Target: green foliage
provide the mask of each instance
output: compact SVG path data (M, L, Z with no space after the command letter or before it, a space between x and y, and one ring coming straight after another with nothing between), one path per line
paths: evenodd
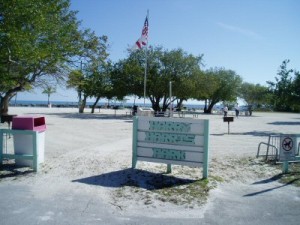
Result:
M248 104L265 104L270 102L276 111L291 111L300 112L300 72L287 68L290 60L285 60L280 67L274 81L268 81L269 91L263 86L246 83L242 84L242 78L233 71L218 68L201 71L200 67L203 55L197 56L186 53L183 49L165 50L161 47L148 47L147 54L142 50L131 52L127 58L113 64L107 60L108 56L107 50L108 46L106 36L97 37L90 29L79 30L80 23L76 18L76 12L70 10L70 0L0 0L0 104L1 113L7 113L9 100L18 92L32 89L37 86L48 84L53 81L64 81L68 79L67 86L77 89L81 103L81 109L85 107L85 102L88 97L96 97L97 101L102 97L121 99L131 94L140 98L144 96L144 78L145 64L147 68L146 97L150 99L154 110L166 110L172 100L177 102L179 108L183 101L192 98L199 100L204 100L207 104L205 112L210 113L214 105L221 101L234 102L237 97L243 97ZM171 80L174 100L169 98L169 84ZM82 63L79 71L78 62Z
M161 110L165 111L171 102L169 95L169 83L172 82L174 100L187 100L191 95L191 91L193 84L190 79L194 73L200 70L200 64L203 56L194 56L185 52L181 49L172 50L172 51L165 50L161 47L154 48L150 46L147 51L147 72L146 95L151 101L153 109L157 111ZM144 94L144 77L145 71L144 71L146 60L146 55L144 51L141 50L132 52L127 59L119 61L115 66L113 74L113 80L112 82L117 93L124 96L129 95L135 95L142 98Z
M84 80L84 76L81 70L74 70L70 72L69 77L67 84L67 87L70 88L77 88L79 90L83 90L85 88L86 84L86 82Z
M270 102L271 97L267 87L263 86L259 84L254 84L245 82L245 83L242 84L240 91L240 95L239 97L244 99L248 106L249 105L255 106L266 105Z
M188 100L192 95L192 90L194 86L192 78L195 74L200 73L200 67L203 55L197 56L192 55L185 52L181 49L176 49L178 50L173 50L165 54L163 60L164 69L166 74L170 74L172 83L173 95L182 102L184 100Z
M144 73L144 68L142 67L142 63L139 59L139 57L144 57L141 55L135 55L131 54L128 58L124 60L120 60L120 61L114 64L111 76L111 80L113 88L115 94L118 98L122 98L126 96L134 95L135 96L142 97L143 95Z
M292 89L291 93L292 97L292 103L293 111L298 112L300 112L300 73L299 71L295 71L294 73L294 77L292 85Z
M42 92L43 94L47 94L48 98L48 106L50 103L50 98L51 94L55 93L56 92L56 88L51 86L47 84L47 86L46 84Z
M213 68L215 69L210 69L202 73L198 73L194 79L196 90L193 97L198 100L204 100L209 105L205 105L205 113L211 113L213 106L219 102L224 101L236 101L238 96L242 81L241 77L231 70L227 70L222 68Z
M69 0L55 0L51 1L45 0L0 0L0 67L1 79L0 83L1 103L1 111L5 113L8 109L8 101L19 91L23 91L44 83L51 77L59 80L64 78L66 65L74 56L78 54L82 43L82 34L78 29L79 24L75 17L75 12L69 10L70 3Z
M299 105L300 95L299 91L300 83L299 72L287 68L290 61L285 59L280 66L279 71L278 69L277 77L275 77L275 82L271 81L268 81L270 91L273 97L271 100L274 110L279 111L292 112L292 111L296 112L300 112L300 103ZM294 73L294 77L293 74L291 74Z
M83 43L84 43L80 51L77 61L80 61L80 70L72 70L69 74L69 78L67 82L69 88L71 87L76 89L78 93L79 97L80 105L79 112L82 113L85 107L87 98L90 97L96 97L97 101L102 97L111 97L111 84L110 80L111 72L111 63L107 61L107 36L97 37L94 32L87 30L84 35Z

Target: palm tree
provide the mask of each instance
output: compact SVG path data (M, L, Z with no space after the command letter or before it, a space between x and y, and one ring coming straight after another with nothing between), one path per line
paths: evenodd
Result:
M52 94L56 92L56 88L51 86L49 86L47 85L45 89L44 89L42 93L45 94L49 95L48 96L48 107L50 104L50 98L51 94Z

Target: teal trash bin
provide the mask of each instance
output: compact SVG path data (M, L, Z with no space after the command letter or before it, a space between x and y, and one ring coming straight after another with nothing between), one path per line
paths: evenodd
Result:
M45 117L41 116L35 116L27 115L25 116L17 116L13 118L12 125L12 130L29 130L37 132L37 155L38 155L37 159L37 163L39 164L44 162L45 137L46 126L45 121ZM14 146L15 154L33 154L33 136L24 134L14 134ZM16 166L28 166L33 167L33 161L25 159L16 159Z

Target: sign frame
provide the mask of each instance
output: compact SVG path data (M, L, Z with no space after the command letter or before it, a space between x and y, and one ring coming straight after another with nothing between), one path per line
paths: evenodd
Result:
M291 161L295 160L296 155L297 139L296 135L281 135L280 138L280 149L279 160L282 161Z
M209 140L209 120L174 118L137 116L133 118L133 133L132 156L132 168L136 168L137 161L143 161L160 163L164 163L168 165L168 170L169 172L172 164L183 165L195 167L203 167L203 178L208 178Z

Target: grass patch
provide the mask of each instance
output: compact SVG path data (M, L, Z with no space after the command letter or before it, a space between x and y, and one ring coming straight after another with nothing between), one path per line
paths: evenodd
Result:
M300 187L300 162L294 163L296 162L291 162L290 164L289 162L288 173L279 173L277 177L279 178L277 180L281 183L289 185L289 184L293 185L297 187ZM268 161L263 161L265 164L273 168L275 168L279 171L282 171L283 167L283 164L281 163L277 163L273 160L266 160Z
M188 208L192 208L196 206L202 206L207 200L210 190L216 187L217 183L223 181L222 177L214 176L210 176L209 179L201 179L194 177L199 175L199 170L195 170L183 167L176 167L172 174L159 173L155 173L147 171L137 170L128 171L128 174L124 176L124 180L118 189L115 191L114 196L116 201L120 201L122 198L126 201L131 200L147 205L151 205L157 200L163 203L169 203L177 205L183 205ZM195 176L190 176L195 172ZM180 172L180 174L176 173Z
M284 174L283 173L279 173L277 177L280 178L277 180L281 183L289 185L289 184L293 185L297 187L300 187L300 162L296 162L298 163L289 163L289 168L288 173ZM275 160L271 160L263 161L263 160L256 165L259 165L261 170L269 170L270 167L279 171L282 171L283 166L281 163L279 164L274 161Z
M300 163L289 163L289 168L288 173L282 175L279 181L282 183L287 184L291 184L295 186L300 187ZM282 168L282 164L276 164L277 167Z
M154 193L156 193L156 198L159 200L163 202L170 202L177 205L182 205L184 204L191 205L195 204L200 205L206 202L209 192L209 191L212 187L209 184L209 180L207 179L202 179L186 184L177 185L171 186L167 186L163 188L155 190L154 189Z

